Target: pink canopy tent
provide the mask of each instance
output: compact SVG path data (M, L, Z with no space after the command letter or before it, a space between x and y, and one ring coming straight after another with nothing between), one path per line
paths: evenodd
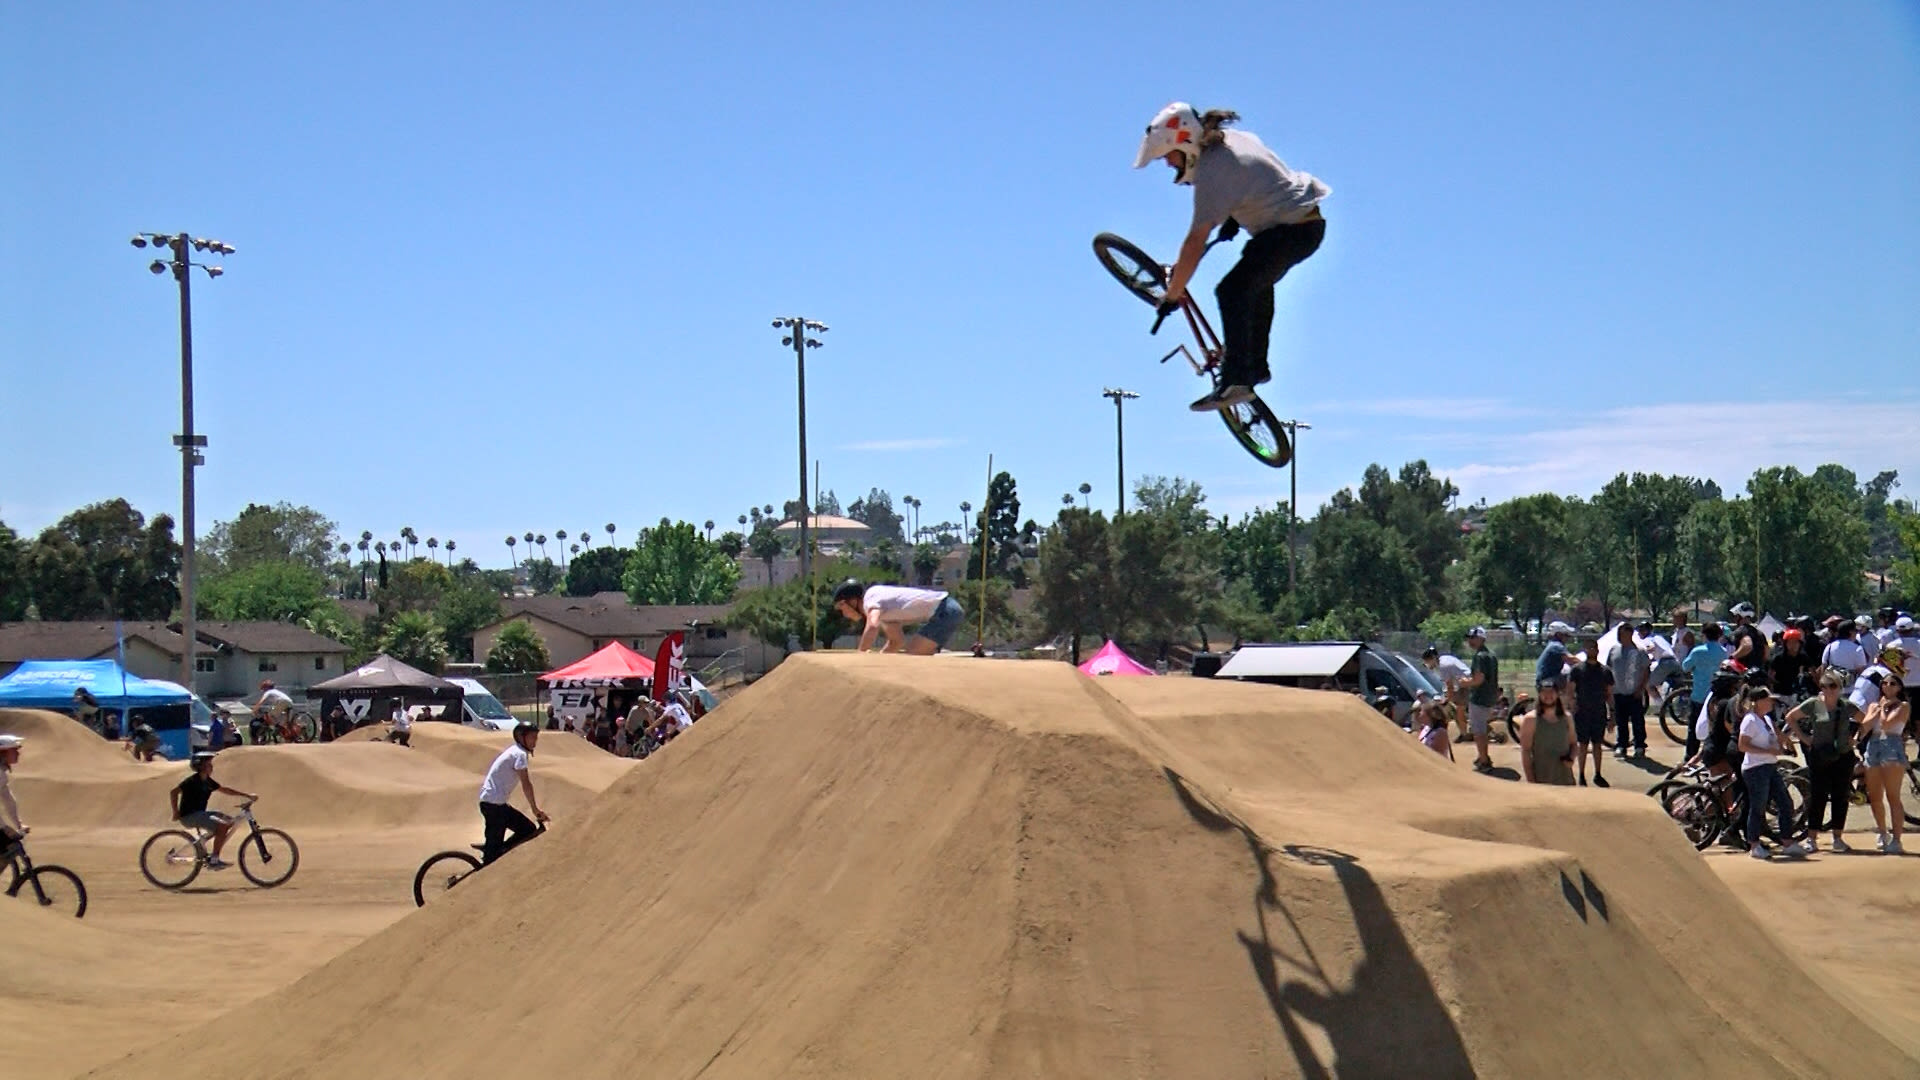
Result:
M1135 661L1110 639L1095 654L1078 666L1078 670L1090 676L1121 675L1155 675L1153 670Z

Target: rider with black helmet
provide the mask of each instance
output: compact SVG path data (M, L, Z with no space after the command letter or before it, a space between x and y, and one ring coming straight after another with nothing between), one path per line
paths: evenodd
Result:
M479 804L484 824L483 864L490 863L512 848L538 834L539 827L508 802L517 783L539 823L545 824L550 818L538 805L530 772L530 760L539 736L539 727L523 720L513 728L513 743L499 754L488 769L480 791Z

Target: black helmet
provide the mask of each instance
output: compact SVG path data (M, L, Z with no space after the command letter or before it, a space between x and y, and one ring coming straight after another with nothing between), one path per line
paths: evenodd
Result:
M863 598L866 586L854 579L848 578L835 588L832 599L833 604L837 605L842 602L851 600L857 602Z
M511 735L515 741L519 742L524 735L531 734L537 735L540 729L536 724L523 720L516 724Z

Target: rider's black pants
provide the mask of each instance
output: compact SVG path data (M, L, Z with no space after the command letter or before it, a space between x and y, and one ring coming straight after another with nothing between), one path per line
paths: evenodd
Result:
M484 820L483 865L489 864L513 847L537 834L538 830L536 824L511 805L481 802L480 809Z
M1248 241L1237 264L1221 280L1215 290L1221 316L1224 351L1221 374L1222 385L1252 385L1269 379L1268 350L1274 311L1274 287L1289 269L1311 256L1321 244L1327 227L1323 218L1305 222L1269 227Z
M1808 769L1811 791L1808 812L1810 829L1819 829L1823 824L1833 832L1844 831L1849 808L1856 758L1850 753L1837 760L1812 764Z

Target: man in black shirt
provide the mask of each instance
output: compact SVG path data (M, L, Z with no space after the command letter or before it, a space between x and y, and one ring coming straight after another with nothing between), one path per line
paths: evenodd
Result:
M1577 748L1578 777L1580 786L1586 786L1586 761L1590 749L1593 757L1594 785L1601 787L1609 786L1601 774L1602 749L1609 716L1614 678L1610 669L1600 658L1598 636L1589 636L1584 639L1585 660L1574 666L1569 677L1574 693L1574 708L1573 715Z
M1810 674L1816 666L1816 658L1804 647L1804 632L1796 627L1784 630L1780 643L1767 663L1769 687L1777 695L1784 695L1798 698L1813 693Z
M222 785L211 776L215 754L206 750L192 754L190 775L170 791L172 817L186 827L205 830L214 834L214 847L206 864L209 869L220 870L230 866L219 857L233 827L231 816L207 809L210 796L217 792L231 795L248 802L256 801L258 796Z

